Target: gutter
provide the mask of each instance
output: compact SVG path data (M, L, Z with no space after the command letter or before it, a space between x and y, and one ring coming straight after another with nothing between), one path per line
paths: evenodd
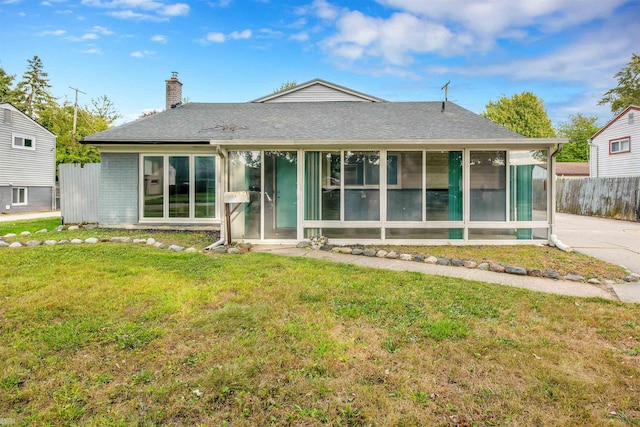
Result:
M551 201L552 209L550 209L551 222L550 229L549 242L551 246L554 246L563 251L567 252L571 252L571 248L567 245L560 241L555 233L556 195L556 180L555 159L562 150L563 148L563 144L559 142L557 149L550 155L550 172L551 178L548 182L552 182L551 195Z

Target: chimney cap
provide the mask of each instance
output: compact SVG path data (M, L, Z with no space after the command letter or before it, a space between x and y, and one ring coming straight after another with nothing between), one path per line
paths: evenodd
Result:
M172 74L171 79L173 80L177 80L178 76L178 72L177 71L173 71L171 72Z

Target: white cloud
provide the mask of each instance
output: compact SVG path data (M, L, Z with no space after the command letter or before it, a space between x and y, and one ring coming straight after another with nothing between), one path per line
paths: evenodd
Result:
M57 30L46 30L36 34L39 36L61 36L65 34L66 32L66 30L59 29Z
M154 51L142 50L140 51L135 51L130 54L131 57L139 58L151 56L155 55L157 53Z
M309 36L308 32L304 31L297 33L290 36L290 39L293 40L303 42L308 41L310 37Z
M103 53L100 48L90 48L80 52L88 54L94 54L99 55Z
M87 33L80 38L83 40L94 40L99 39L99 36L97 34L93 33Z
M223 33L219 32L209 32L205 37L204 42L209 43L211 42L216 43L221 43L225 41L226 37Z
M252 30L246 29L244 30L239 32L237 31L233 31L233 32L229 34L229 38L234 39L247 39L251 38L252 34Z
M107 36L114 34L114 32L105 27L99 26L94 26L91 31L95 33Z
M168 40L167 36L163 35L154 35L150 40L154 42L161 43L165 44Z
M172 17L179 16L184 16L188 14L190 10L189 4L183 3L178 3L166 4L162 2L154 0L81 0L81 3L86 6L103 8L108 9L115 9L108 15L121 19L145 21L165 21Z

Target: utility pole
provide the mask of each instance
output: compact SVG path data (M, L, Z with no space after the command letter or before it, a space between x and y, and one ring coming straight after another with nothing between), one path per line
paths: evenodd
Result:
M78 98L78 93L86 94L86 93L76 88L70 87L69 88L75 91L75 99L74 110L73 131L73 141L77 143L77 135L76 131L77 125L77 118Z

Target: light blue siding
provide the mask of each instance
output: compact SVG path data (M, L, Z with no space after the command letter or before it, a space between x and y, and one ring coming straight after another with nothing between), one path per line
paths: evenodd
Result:
M138 223L139 207L138 191L139 183L139 158L137 153L101 153L101 176L99 194L99 224L106 225L134 224Z

